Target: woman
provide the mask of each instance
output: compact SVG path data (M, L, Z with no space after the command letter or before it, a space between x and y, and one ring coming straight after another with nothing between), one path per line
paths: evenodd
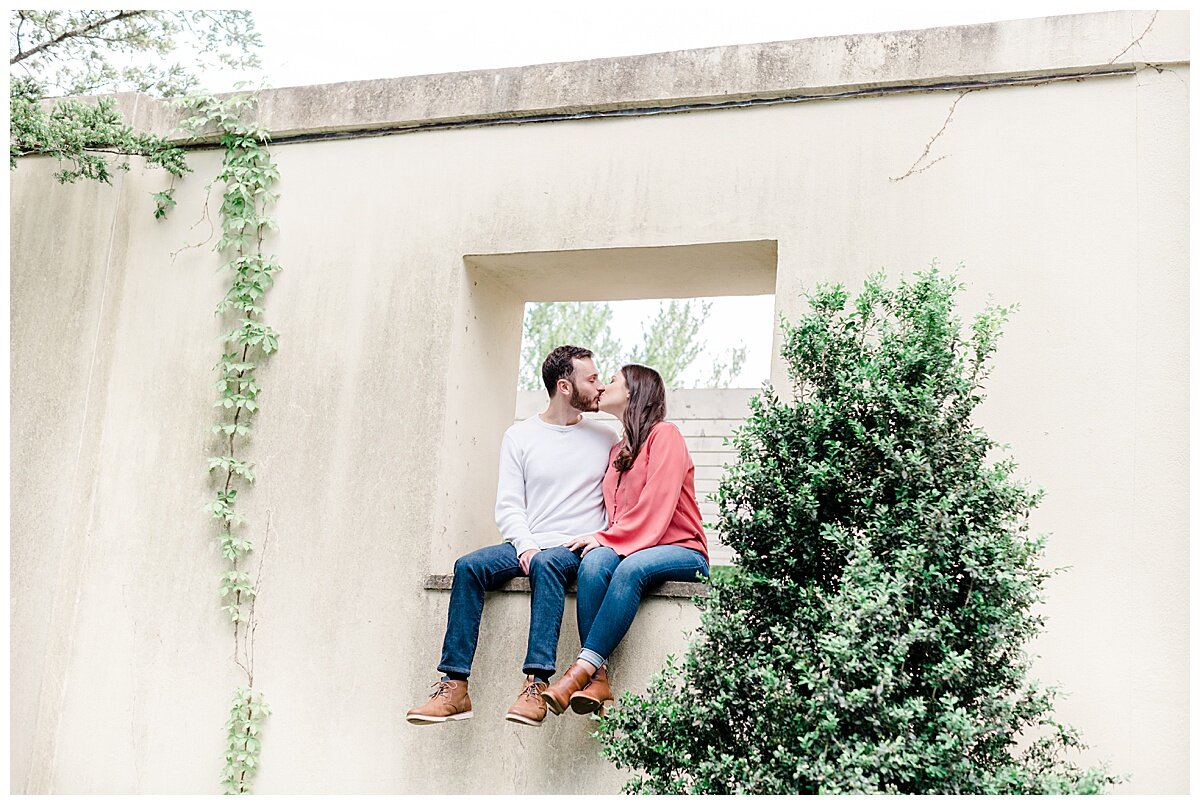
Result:
M579 657L541 696L557 716L569 706L577 713L590 713L613 701L604 665L633 622L643 593L666 580L689 581L708 574L707 544L695 495L694 466L682 434L674 424L665 421L665 389L660 374L647 367L630 363L615 374L600 399L600 409L617 417L624 426L624 439L613 447L602 487L610 525L605 530L564 543L566 548L582 551L582 562L578 571L577 614L582 647Z

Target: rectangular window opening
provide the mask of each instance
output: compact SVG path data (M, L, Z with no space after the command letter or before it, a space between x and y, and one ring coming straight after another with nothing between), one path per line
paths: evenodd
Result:
M643 363L661 372L668 387L667 419L678 426L686 439L695 467L695 487L713 565L730 565L734 552L723 543L718 526L719 514L715 498L726 465L736 461L736 451L725 440L746 419L749 398L768 380L774 327L774 294L736 296L593 301L525 302L515 422L544 410L548 396L540 376L541 362L552 347L567 343L592 349L602 377L609 378L625 363ZM621 433L620 423L608 413L585 414Z
M439 507L446 532L431 551L431 567L444 573L457 555L479 546L487 533L495 533L493 511L497 456L504 427L544 410L547 398L540 377L540 363L552 347L573 342L594 351L598 369L608 377L626 362L642 362L660 371L668 382L667 417L682 430L696 467L696 492L714 567L731 563L734 553L721 542L715 496L726 466L736 460L736 452L724 441L746 420L749 399L771 375L777 343L775 299L779 244L774 239L554 250L463 255L464 277L452 349L463 364L448 384L446 419L447 488L480 489L480 494L465 497L448 494ZM481 379L502 406L479 406L479 384L466 379ZM527 340L530 311L542 310L541 338ZM590 328L570 333L558 327L563 320L585 320ZM621 427L610 415L588 414L618 431Z

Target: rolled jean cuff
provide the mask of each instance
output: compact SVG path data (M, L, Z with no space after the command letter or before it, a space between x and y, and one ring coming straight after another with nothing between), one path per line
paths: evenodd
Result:
M591 664L596 668L599 668L606 663L606 658L602 657L596 652L583 647L577 659L585 661Z

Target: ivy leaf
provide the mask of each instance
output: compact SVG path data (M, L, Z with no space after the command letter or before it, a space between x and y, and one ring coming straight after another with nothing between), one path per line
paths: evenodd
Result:
M154 193L153 196L155 203L154 218L157 220L164 218L169 210L176 206L177 202L174 196L174 187L167 190Z

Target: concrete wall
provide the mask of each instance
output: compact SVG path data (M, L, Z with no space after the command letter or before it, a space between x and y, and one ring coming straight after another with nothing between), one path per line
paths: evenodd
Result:
M282 332L281 350L261 373L263 410L249 450L260 476L244 507L265 559L255 679L271 704L257 792L616 792L624 776L598 757L585 720L566 716L535 732L500 720L516 692L527 602L515 592L493 596L474 678L475 720L442 728L411 728L402 717L432 683L448 597L421 584L461 551L496 539L477 512L488 507L500 432L513 416L520 305L529 287L493 264L498 256L599 249L771 243L777 314L799 315L802 289L822 280L858 286L868 272L964 262L963 312L979 310L986 297L1022 303L1003 340L980 420L1048 493L1032 526L1052 533L1046 562L1072 568L1049 583L1037 675L1072 692L1058 713L1092 744L1087 757L1133 775L1126 792L1188 791L1187 14L1119 12L928 31L811 40L479 73L273 91L263 110L268 128L297 138L274 148L283 178L273 247L285 269L267 301L268 320ZM215 792L230 694L238 682L215 588L222 565L202 504L219 324L211 313L223 290L210 244L170 255L210 234L200 215L220 155L198 150L169 220L153 222L150 194L166 185L163 175L136 168L109 187L55 185L50 159L25 158L11 178L12 500L11 790L15 792ZM620 687L639 689L697 621L688 603L649 600L614 662ZM631 297L719 293L720 272L690 282L686 265L632 279ZM961 88L980 88L962 97L927 159L946 158L898 182L943 126ZM135 123L167 126L162 107L126 96ZM578 648L572 611L566 613L559 662ZM756 273L757 249L749 246L730 293ZM673 103L749 105L665 115ZM491 125L536 114L571 118L533 125ZM391 136L362 136L450 123L463 126Z

